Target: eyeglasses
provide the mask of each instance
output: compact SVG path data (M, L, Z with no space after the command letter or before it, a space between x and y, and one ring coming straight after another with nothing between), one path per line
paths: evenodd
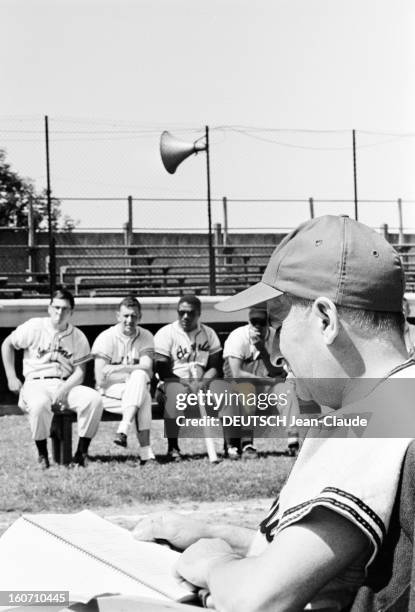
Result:
M265 326L267 325L267 321L266 319L262 319L252 318L251 320L250 318L250 323L255 326Z
M181 318L187 315L191 318L192 318L198 315L199 313L195 310L190 311L186 310L178 310L178 316Z
M58 312L64 312L62 313L70 312L72 309L70 307L54 305L55 304L51 304L51 308Z

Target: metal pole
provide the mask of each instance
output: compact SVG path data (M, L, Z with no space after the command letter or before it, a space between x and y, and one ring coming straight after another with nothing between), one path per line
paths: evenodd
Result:
M399 243L402 244L404 243L403 224L402 202L402 201L401 197L400 199L399 197L397 201L398 206L399 224Z
M355 215L355 219L358 220L358 207L357 184L357 176L356 153L356 140L355 131L353 128L352 132L353 140L353 161L354 183L354 199Z
M46 154L46 165L47 187L46 191L47 199L48 230L49 246L49 278L50 296L52 299L52 295L55 289L56 275L55 239L53 231L52 206L51 195L50 179L49 156L49 139L48 120L48 116L45 116L45 132Z
M28 263L28 269L29 273L36 271L35 258L35 230L34 226L33 205L32 197L30 197L28 203L28 252L29 256Z
M128 241L130 245L132 241L133 225L133 200L132 196L128 196L128 221L127 225L128 231Z
M133 225L133 200L132 196L128 196L128 220L126 226L126 235L127 255L131 255L131 251L132 252L130 248L132 243ZM129 268L132 264L132 260L128 258L127 263L128 261L127 265Z
M216 295L216 281L215 258L212 230L211 209L211 201L210 178L210 163L209 140L209 127L205 126L206 149L207 171L207 192L208 214L208 237L209 259L209 289L210 295Z
M314 219L314 201L312 197L310 197L309 200L310 218L313 219Z
M228 216L227 201L227 197L223 197L222 199L223 205L223 218L224 222L223 239L223 244L225 245L227 244L228 230Z

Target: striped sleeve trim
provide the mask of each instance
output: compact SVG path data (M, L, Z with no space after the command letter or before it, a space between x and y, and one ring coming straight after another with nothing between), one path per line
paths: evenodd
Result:
M315 507L322 506L326 507L340 514L355 524L369 539L373 545L373 552L368 562L369 565L378 551L386 532L385 525L378 515L361 500L349 493L337 488L327 487L316 497L300 504L284 512L281 518L272 530L268 524L268 530L274 533L270 533L274 536L283 529L299 521L311 512Z
M154 351L155 354L159 354L166 357L171 357L171 353L169 350L157 347L156 347Z
M278 525L279 519L275 517L278 515L279 505L279 496L273 503L266 517L260 524L259 529L261 533L265 536L268 542L271 542L273 539L275 530Z
M97 357L102 358L110 362L111 362L111 356L107 354L102 351L93 351L91 355L93 359Z
M219 346L219 347L212 351L209 351L209 355L213 355L221 351L222 351L222 347Z
M90 353L87 354L72 361L74 366L81 365L88 362L89 361L94 359L94 355Z

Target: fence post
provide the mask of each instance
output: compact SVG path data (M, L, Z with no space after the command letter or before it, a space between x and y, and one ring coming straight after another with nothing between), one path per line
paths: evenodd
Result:
M35 231L33 209L33 204L31 196L28 202L28 241L28 272L31 274L37 272L36 251L36 236Z
M384 238L388 241L389 241L389 236L388 225L387 223L383 223L381 226L381 229L383 233Z
M402 201L401 197L400 199L399 197L397 201L398 206L399 224L399 243L402 244L404 243L403 224L402 202Z
M227 201L227 197L223 197L222 199L223 207L223 216L224 224L223 239L223 243L226 247L227 242L228 232L228 216Z
M127 221L124 225L124 241L126 248L126 255L129 256L132 254L131 248L133 235L133 199L131 195L127 199ZM127 267L130 267L132 264L132 259L130 258L126 260L125 259Z
M309 202L310 218L313 219L314 219L314 201L312 197L309 198Z
M220 248L223 247L223 240L222 227L220 223L214 223L214 247L216 255L215 261L216 269L223 265L223 249Z

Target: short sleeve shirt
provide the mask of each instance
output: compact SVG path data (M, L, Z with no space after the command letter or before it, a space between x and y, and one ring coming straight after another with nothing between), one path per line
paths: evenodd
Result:
M11 334L11 343L16 350L24 349L23 362L23 373L25 378L42 377L47 377L67 378L73 373L74 367L85 362L90 359L90 347L84 332L69 324L65 330L59 332L53 328L48 317L33 318L18 326Z
M121 333L118 325L114 325L100 333L93 343L92 350L92 354L106 359L109 363L115 365L117 364L130 365L138 364L142 356L147 355L152 359L154 354L154 339L152 334L147 330L137 325L136 335L129 337Z
M136 334L133 336L127 336L122 333L118 324L116 324L100 333L93 343L92 350L93 357L100 357L104 359L111 365L131 365L138 364L143 356L148 356L153 360L154 352L154 338L151 332L137 325ZM112 376L110 381L114 382L118 381L118 376ZM124 381L124 374L122 378Z
M178 321L172 323L164 326L154 336L155 352L167 357L171 357L173 373L178 376L185 378L195 378L203 376L207 366L209 356L221 351L221 347L219 339L215 331L207 325L201 324L193 332L187 333L181 327Z
M260 356L259 352L252 342L250 334L251 326L248 324L237 328L230 333L224 345L224 359L231 357L235 357L241 359L243 364L243 369L258 376L268 376L267 370ZM268 331L265 343L266 348L270 356L271 362L275 363L276 359L281 355L279 351L279 343L277 342L275 329L270 327Z

